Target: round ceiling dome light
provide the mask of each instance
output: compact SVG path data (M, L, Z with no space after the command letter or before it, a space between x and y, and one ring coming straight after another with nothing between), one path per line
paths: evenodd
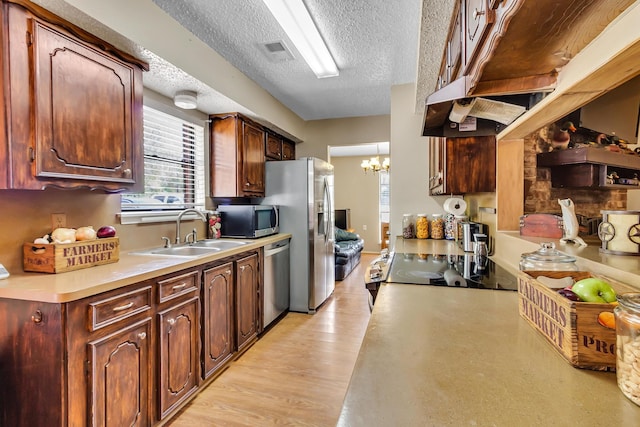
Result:
M184 91L179 91L175 94L174 99L174 104L178 107L184 109L195 109L197 106L197 93L193 91L183 90Z

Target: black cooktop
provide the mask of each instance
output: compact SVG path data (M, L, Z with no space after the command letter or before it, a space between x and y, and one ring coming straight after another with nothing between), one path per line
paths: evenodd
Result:
M448 255L405 253L396 253L390 255L386 278L380 277L380 282L443 286L454 287L517 291L517 280L515 276L497 264L487 257L476 257L472 253L461 255Z

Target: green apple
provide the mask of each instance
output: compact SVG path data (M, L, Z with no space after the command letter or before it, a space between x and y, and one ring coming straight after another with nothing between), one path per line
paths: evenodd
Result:
M587 302L608 303L615 302L617 299L615 290L606 282L604 280L593 277L580 280L571 287L571 290L584 301Z

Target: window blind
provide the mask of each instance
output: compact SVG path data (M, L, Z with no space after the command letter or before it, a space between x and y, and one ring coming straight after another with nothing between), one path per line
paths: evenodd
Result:
M190 207L204 207L205 188L204 179L204 127L154 109L144 105L144 194L123 194L121 204L122 210L163 210L182 209Z

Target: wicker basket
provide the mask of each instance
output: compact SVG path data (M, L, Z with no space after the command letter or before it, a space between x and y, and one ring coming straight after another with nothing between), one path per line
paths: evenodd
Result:
M591 277L598 277L608 282L618 294L629 292L637 292L637 289L605 277L586 272L550 271L522 271L518 277L519 311L521 316L543 335L564 358L575 367L588 369L614 371L616 366L616 355L615 351L616 331L599 323L598 316L603 312L612 312L615 305L606 303L592 303L572 301L557 293L560 288L551 288L539 282L536 278L542 276L557 279L571 277L575 281Z

